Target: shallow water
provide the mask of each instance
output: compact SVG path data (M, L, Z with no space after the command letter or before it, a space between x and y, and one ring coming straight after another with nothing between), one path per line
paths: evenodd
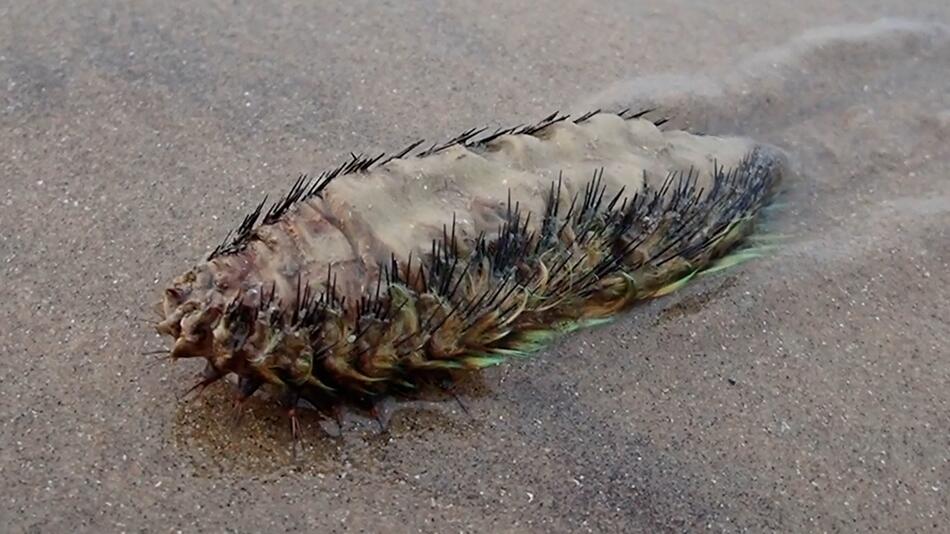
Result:
M737 3L682 2L652 8L640 2L551 3L537 13L507 2L318 7L227 3L173 9L91 1L70 6L0 7L0 175L6 195L0 215L0 266L8 290L0 339L0 520L13 532L160 530L626 531L737 530L939 531L946 524L950 469L950 325L950 235L950 10L943 2ZM785 237L776 253L629 313L611 325L573 335L531 361L494 369L462 390L468 416L454 402L424 403L396 414L390 434L379 435L372 421L353 418L340 439L325 438L311 419L296 464L290 460L287 429L277 413L261 402L236 430L227 424L225 392L218 388L186 406L177 402L197 368L162 364L144 371L141 352L162 346L143 321L162 284L208 250L261 194L280 192L297 172L325 168L349 150L387 150L422 135L440 139L475 124L499 125L529 120L554 110L658 105L672 116L671 127L747 135L783 147L797 170L765 231Z

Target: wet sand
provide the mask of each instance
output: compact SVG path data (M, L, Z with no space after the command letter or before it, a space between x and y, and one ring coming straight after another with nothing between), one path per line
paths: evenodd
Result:
M753 531L941 531L950 519L950 89L950 7L941 1L726 2L649 6L645 2L549 3L536 11L507 2L350 3L333 7L228 1L179 8L90 2L0 5L0 266L6 296L0 319L0 526L11 532L226 531L562 532ZM464 413L455 402L416 404L398 412L389 433L380 435L374 422L353 416L340 439L325 437L312 417L296 462L291 459L287 424L267 402L255 403L240 428L229 426L227 392L223 386L186 405L176 400L191 384L198 365L164 363L147 368L144 352L164 346L145 321L162 285L212 248L265 193L280 194L299 172L323 170L349 151L390 151L420 136L443 139L474 125L504 125L536 119L558 109L657 106L673 118L669 127L750 136L786 149L796 170L777 209L770 211L767 232L787 236L774 254L627 313L613 324L566 338L534 359L494 369L463 388Z

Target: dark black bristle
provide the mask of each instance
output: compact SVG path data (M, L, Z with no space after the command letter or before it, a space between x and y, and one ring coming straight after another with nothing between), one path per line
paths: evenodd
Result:
M229 254L241 251L246 245L251 235L267 201L267 196L265 196L255 209L245 217L235 233L234 239L229 242L224 242L213 250L208 258L209 260L219 255Z
M481 139L472 143L473 146L484 146L498 138L507 135L514 134L521 126L506 128L501 128L497 130L493 133Z
M420 139L413 143L408 146L403 150L391 156L379 164L384 165L395 159L402 159L413 150L415 149L423 143L424 143L424 139Z
M437 143L433 143L429 148L424 150L420 152L415 155L416 158L421 158L426 156L432 153L432 152L438 145Z
M573 121L576 124L581 124L585 122L602 111L601 108L584 114Z
M571 115L565 115L558 117L559 111L555 111L555 112L533 125L526 126L514 132L514 133L535 136L550 126L569 119Z
M494 287L490 284L487 286L478 299L473 299L469 305L464 310L462 320L467 321L477 312L488 306L486 299L492 300L508 283L514 273L509 271L499 283Z
M273 224L285 214L290 207L298 201L310 186L309 178L305 174L301 174L288 193L279 201L273 204L264 217L261 224L266 225Z
M488 128L471 128L441 144L433 144L430 148L419 153L416 157L426 157L438 153L456 145L468 146L472 138L484 132Z
M632 114L628 115L631 111L630 108L627 108L617 114L621 117L626 120L638 119L656 110L656 108L648 108Z

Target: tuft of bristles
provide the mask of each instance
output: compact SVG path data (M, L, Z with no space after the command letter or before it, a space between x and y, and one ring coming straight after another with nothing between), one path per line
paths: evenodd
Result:
M526 212L509 192L506 213L496 234L461 238L453 215L426 255L401 261L394 256L376 275L376 283L356 300L340 295L332 268L321 281L297 278L295 295L278 299L275 284L239 290L226 306L193 314L189 340L172 327L161 330L177 338L171 357L203 356L209 361L200 388L234 372L239 378L239 399L247 398L263 385L274 386L295 408L302 399L321 407L353 402L367 407L386 396L410 394L432 379L453 372L481 369L536 352L558 334L604 320L634 303L670 293L703 271L722 267L721 259L752 231L755 218L773 191L779 176L773 155L756 148L737 166L728 170L714 165L709 189L698 188L699 169L671 172L661 186L619 191L607 197L602 168L594 172L584 188L563 203L561 177L550 184L543 213ZM265 210L266 198L209 257L240 253L253 237L256 224L276 224L294 204L320 194L333 179L408 155L421 141L386 159L384 153L371 158L353 154L347 162L312 179L301 176L286 196ZM533 134L570 117L554 113L535 125L500 130L480 138L485 129L468 131L418 153L421 158L455 145L478 146L506 134ZM597 114L599 110L574 119L578 124ZM643 116L623 111L622 118Z

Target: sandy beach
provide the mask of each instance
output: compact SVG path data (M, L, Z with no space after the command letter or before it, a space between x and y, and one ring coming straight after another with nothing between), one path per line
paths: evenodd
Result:
M950 521L950 4L939 0L592 2L304 2L222 0L181 5L87 0L72 2L0 2L0 278L4 291L0 339L0 532L941 532ZM472 126L496 127L535 120L552 112L654 107L671 117L665 128L747 136L783 148L793 169L779 203L768 212L767 232L784 237L774 253L632 310L611 324L564 338L535 358L488 370L462 388L461 402L413 403L398 411L387 434L373 420L351 416L340 438L328 437L317 417L303 418L305 439L293 460L287 421L271 403L255 402L239 427L229 425L229 389L220 384L188 404L179 401L201 367L195 362L150 364L144 353L168 346L154 331L152 308L166 283L209 252L265 194L280 195L300 172L320 172L351 152L386 152L419 138L448 138Z

